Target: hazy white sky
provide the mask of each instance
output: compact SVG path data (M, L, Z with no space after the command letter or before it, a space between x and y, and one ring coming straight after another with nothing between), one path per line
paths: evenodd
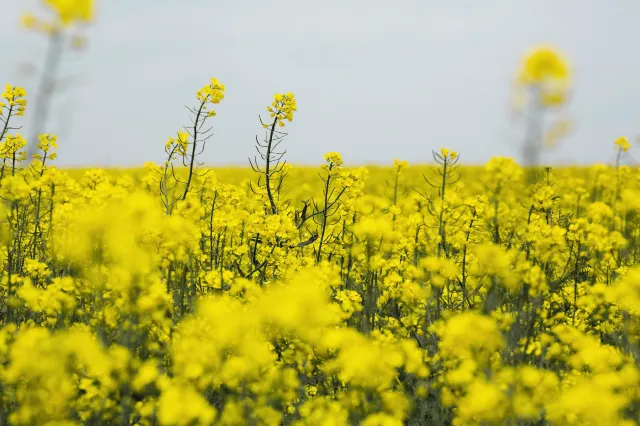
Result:
M86 33L89 39L85 53L67 55L62 74L77 76L79 83L56 98L56 110L47 128L60 135L60 165L133 165L162 160L165 140L190 121L184 105L195 104L195 91L216 76L227 86L227 94L214 119L215 134L202 158L209 164L244 164L253 152L254 135L262 133L258 120L275 93L290 91L297 95L298 111L285 142L292 163L319 163L326 151L340 151L347 163L390 163L395 157L416 163L430 160L431 150L444 146L461 151L463 162L484 162L494 155L518 156L518 132L508 113L510 82L523 53L537 43L552 43L569 55L575 72L575 94L565 113L576 121L576 129L560 148L546 156L549 161L582 162L611 161L613 140L620 135L640 135L640 61L635 41L640 40L640 4L635 0L452 0L448 1L422 0L324 0L317 2L287 0L255 1L158 0L154 1L97 0L97 21ZM42 37L19 29L19 16L27 10L38 10L35 1L0 0L0 84L24 85L32 96L35 81L20 73L20 64L30 60L39 66L45 53Z

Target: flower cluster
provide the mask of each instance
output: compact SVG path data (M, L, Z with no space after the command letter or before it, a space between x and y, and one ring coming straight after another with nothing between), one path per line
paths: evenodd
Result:
M623 152L627 152L630 148L631 146L627 137L619 137L614 141L614 145L618 148L617 149Z
M52 33L64 28L68 28L76 25L89 23L93 21L94 17L94 0L43 0L44 5L52 12L53 16L52 20L43 19L39 18L32 14L26 14L22 16L22 24L24 28L38 30L47 33Z
M209 83L199 90L197 92L196 96L201 105L202 110L207 112L208 116L215 116L216 112L213 110L208 110L210 104L219 104L224 98L225 89L225 85L220 83L216 78L211 78Z
M557 106L565 103L571 83L571 71L566 58L562 53L550 46L538 46L529 51L524 58L517 77L518 84L533 88L536 92L540 103L547 106Z
M172 159L176 153L183 157L187 154L187 150L189 143L189 135L185 130L181 130L177 132L177 138L170 137L165 144L165 151L170 157Z
M1 96L4 101L0 101L0 116L6 115L4 109L16 116L24 116L27 102L25 98L26 97L26 93L25 89L7 84Z
M270 113L270 117L274 118L274 122L277 122L280 127L285 127L285 120L292 122L294 113L297 111L297 105L296 100L293 94L289 92L282 94L275 94L274 99L271 105L267 107L267 111Z

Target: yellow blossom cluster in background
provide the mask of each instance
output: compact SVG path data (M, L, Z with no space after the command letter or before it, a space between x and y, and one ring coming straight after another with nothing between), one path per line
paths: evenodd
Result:
M543 45L533 49L525 55L522 65L517 76L516 81L521 86L535 89L535 102L541 105L552 107L564 104L568 95L571 79L571 70L565 57L561 52L550 46Z
M93 0L42 0L43 5L48 9L52 16L49 18L40 18L32 14L25 14L22 18L22 25L28 29L38 30L49 34L74 25L90 23L94 17L94 4Z

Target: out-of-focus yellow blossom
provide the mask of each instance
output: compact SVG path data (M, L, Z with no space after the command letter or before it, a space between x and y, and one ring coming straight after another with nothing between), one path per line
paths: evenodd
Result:
M458 158L458 153L455 151L451 151L450 149L444 148L440 148L440 154L443 159L452 160L452 161Z
M163 425L183 425L200 424L204 425L213 423L215 416L215 409L207 403L203 396L190 386L176 383L172 383L163 391L158 403L158 418Z
M52 12L54 16L51 20L39 18L32 14L28 13L24 14L21 19L22 26L27 29L35 29L50 33L61 28L67 28L76 25L91 23L94 18L94 0L44 0L44 5Z
M520 73L519 78L522 83L530 84L543 82L549 80L565 80L570 77L570 73L567 61L561 53L551 46L539 46L530 50L525 56Z
M401 170L406 169L409 165L407 161L406 160L402 160L394 159L394 163L393 163L395 168L400 171Z
M75 22L89 22L93 19L94 7L93 0L45 0L45 4L51 8L57 15L59 19L65 26Z
M614 141L614 145L615 145L617 149L623 152L627 152L630 148L631 146L627 137L619 137Z
M487 361L491 355L502 348L504 344L501 332L492 318L471 312L465 312L451 317L438 327L437 333L441 340L439 346L441 352L443 356L464 358L465 357L471 357L475 359Z
M570 86L571 80L571 72L567 60L563 54L551 46L539 46L532 49L525 55L520 68L517 79L518 84L526 86L534 87L536 91L535 96L539 96L539 101L542 105L551 106L556 106L565 103Z
M556 147L559 143L571 130L572 124L569 120L564 119L556 121L550 129L545 133L543 142L545 147L550 148Z
M324 155L324 157L325 161L331 166L335 166L340 167L343 163L342 157L340 153L336 152L330 152Z

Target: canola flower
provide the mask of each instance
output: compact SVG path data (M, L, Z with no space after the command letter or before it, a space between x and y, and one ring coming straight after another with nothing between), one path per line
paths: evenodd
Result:
M539 46L532 49L525 55L516 79L518 84L534 88L537 93L540 103L546 106L558 106L565 102L571 82L571 72L568 62L563 53L550 46Z
M570 74L568 64L562 54L552 47L548 46L539 46L532 49L526 54L522 68L520 72L519 79L522 83L533 84L549 80L565 80L569 78Z
M273 124L274 127L276 122L279 127L285 127L285 120L291 122L293 119L294 114L297 110L297 103L295 98L291 91L283 94L275 94L274 99L271 105L267 107L270 117L274 119ZM264 123L262 127L268 128L270 124Z
M95 6L93 0L43 0L42 3L54 15L49 19L43 19L31 14L26 14L22 16L22 24L24 28L39 30L49 33L55 32L61 29L70 27L74 25L84 24L92 22L94 18L94 10Z
M524 170L511 158L494 158L482 167L459 166L460 153L444 147L433 153L436 166L414 166L398 158L391 169L347 168L339 152L327 152L319 169L279 165L269 190L249 185L255 169L195 170L194 145L201 142L198 125L181 130L166 142L167 163L124 172L106 170L64 171L54 167L59 138L49 133L39 135L33 163L24 168L26 139L6 125L0 141L0 423L16 425L122 424L127 425L371 425L434 424L469 425L634 425L640 416L640 235L640 174L629 166L548 169L533 185L526 185ZM195 117L210 118L225 95L225 86L213 79L196 93ZM19 123L27 104L25 90L7 85L3 95L1 122ZM298 111L294 95L277 93L269 109L273 134ZM613 142L619 154L631 149L626 137ZM531 66L530 77L547 75ZM283 187L284 176L299 184Z
M630 148L631 146L627 137L618 137L614 142L615 145L618 149L619 150L623 152L627 152Z
M36 97L31 132L28 136L28 143L26 148L27 160L31 161L40 149L36 144L40 134L47 130L40 127L47 122L51 107L51 103L54 93L64 86L59 82L61 67L68 48L79 51L86 45L86 39L82 33L83 29L94 21L94 12L95 6L93 0L42 0L38 2L49 12L42 16L31 13L25 13L21 18L22 27L27 30L39 33L46 37L46 52L43 56L43 62L37 65L39 76L38 89Z
M0 116L9 116L12 114L16 116L23 116L26 108L26 92L24 88L14 86L7 84L1 95L2 99L0 102ZM2 119L6 121L6 118Z
M522 160L527 169L527 182L530 186L538 179L540 172L534 168L540 166L541 154L543 150L557 147L570 130L570 120L566 118L557 119L549 128L545 130L548 112L568 104L572 82L572 73L569 63L564 54L552 46L542 45L533 48L524 56L518 69L515 81L514 102L515 110L519 113L523 113L524 123L524 138L522 148Z

